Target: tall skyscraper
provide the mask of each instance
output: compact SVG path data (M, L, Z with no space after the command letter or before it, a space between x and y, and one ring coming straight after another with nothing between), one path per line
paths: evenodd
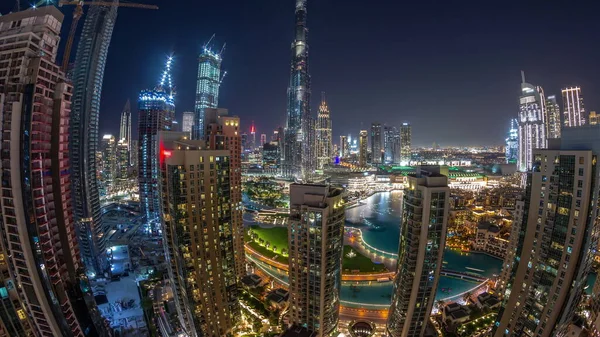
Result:
M256 141L256 128L254 124L254 122L253 120L250 129L250 135L251 145L251 149L254 150L258 147L258 145Z
M116 147L117 143L115 137L109 134L107 134L102 137L100 144L100 150L102 154L102 163L103 167L102 174L102 180L108 184L111 184L118 175L117 172L117 164Z
M525 172L531 169L533 161L533 149L542 149L547 147L546 124L546 113L544 93L541 87L535 87L531 84L525 82L525 77L522 71L521 93L518 119L519 127L519 155L517 165L518 171Z
M232 211L235 206L233 201L235 189L231 183L231 162L230 151L209 149L205 141L187 139L187 133L171 132L160 132L160 173L163 204L162 217L169 273L179 321L187 336L224 336L230 334L239 314L234 258L234 232L232 220ZM198 187L188 189L189 185Z
M204 122L204 110L207 108L218 108L219 89L222 82L221 71L221 52L214 52L210 47L211 38L208 43L204 46L203 50L198 59L199 64L198 69L195 105L195 115L192 135L192 139L203 139L203 133L205 129Z
M138 176L140 207L142 214L146 215L148 222L157 219L160 211L159 189L158 185L159 177L159 164L158 159L159 149L158 136L160 131L166 131L171 130L171 122L175 107L171 81L169 79L168 88L163 75L163 82L153 90L144 90L140 92L138 103L139 112L138 123L138 139L139 143L138 162ZM172 58L169 58L166 67L167 71L170 75L170 69Z
M506 155L506 163L516 164L518 160L519 150L518 126L518 119L511 119L511 126L509 130L508 136L506 139L506 147L505 151Z
M1 336L84 336L86 310L77 310L84 302L78 287L81 267L80 252L71 207L71 185L68 147L70 114L73 89L56 63L63 14L53 6L46 6L34 11L28 10L0 16L0 86L0 114L3 118L1 138L2 150L0 167L3 197L0 201L1 228L0 253Z
M129 159L130 153L129 148L129 144L123 140L118 140L116 147L116 179L129 179L129 169L131 165Z
M230 229L233 233L233 247L235 254L235 271L239 279L245 275L245 257L244 242L242 193L241 176L241 138L239 134L240 128L240 119L236 116L228 116L228 109L213 109L207 108L205 111L205 137L208 141L208 148L212 150L225 150L229 151L229 179L228 183L231 189L229 201L229 216L225 218L230 222Z
M399 164L401 156L401 140L400 135L396 127L388 126L384 126L384 132L383 136L384 144L384 163L393 164Z
M130 100L128 99L121 114L119 139L118 137L117 141L124 139L126 143L129 143L131 139L131 107Z
M135 139L131 140L130 153L130 159L132 160L130 163L134 173L137 174L138 170L139 150L139 141Z
M260 147L261 147L265 144L267 143L267 135L265 134L261 134L260 139Z
M368 131L366 130L361 130L359 134L359 166L364 167L366 166L367 162L367 145Z
M563 118L565 127L576 127L581 126L586 124L587 120L587 116L584 105L580 87L572 87L568 88L562 89L563 106L563 112L564 116Z
M379 123L371 123L371 136L370 134L371 141L371 152L372 156L371 163L378 164L382 163L382 159L384 155L382 125Z
M406 122L402 124L400 131L400 142L401 146L400 155L400 161L403 165L407 165L411 161L412 151L411 153L412 136L411 125Z
M549 139L553 139L560 138L561 134L561 126L562 128L561 119L560 108L557 102L555 95L551 95L546 98L546 134Z
M309 152L312 150L309 142L309 137L311 113L310 111L311 79L309 73L308 53L309 49L307 41L308 30L306 24L307 11L306 8L306 0L296 0L295 13L295 38L292 44L292 55L290 80L287 92L288 97L287 108L287 121L285 130L284 145L284 150L282 160L282 173L287 176L300 178L309 173L307 168L302 166L308 160Z
M440 173L439 167L419 167L416 174L407 176L408 187L404 190L403 203L403 211L397 269L387 324L388 337L423 337L434 301L442 265L447 227L449 196L448 178Z
M324 93L323 93L318 115L317 123L315 132L316 134L315 142L316 140L317 169L323 169L325 166L330 164L333 156L332 149L332 123L329 108L326 101Z
M100 205L98 187L96 176L96 154L99 141L98 134L98 127L100 108L100 99L102 88L104 72L108 51L117 14L117 6L89 6L77 50L73 75L73 83L74 87L70 123L70 158L72 177L73 211L75 216L83 259L90 273L102 274L106 265L105 257L106 249L107 226L102 224L100 213ZM119 0L108 0L115 3Z
M189 133L191 137L191 134L193 129L195 112L183 112L182 119L182 127L181 131Z
M340 136L340 148L339 146L340 152L340 158L344 158L348 156L349 154L349 150L347 136Z
M506 283L503 304L498 316L494 336L562 336L573 318L575 310L583 295L588 273L591 268L598 242L598 196L600 191L597 158L600 153L600 126L584 126L577 128L563 128L560 142L551 142L551 149L534 149L532 170L528 172L523 214L521 223L514 222L512 226L517 226L517 236L511 236L511 240L518 240L513 261L506 261L504 268L511 268Z
M328 186L316 185L292 184L290 188L290 221L288 234L290 270L289 274L290 288L289 310L290 316L290 323L303 326L315 332L317 336L331 336L337 328L339 317L339 309L340 303L339 292L341 285L341 265L343 250L343 236L345 217L345 207L342 197L342 190Z

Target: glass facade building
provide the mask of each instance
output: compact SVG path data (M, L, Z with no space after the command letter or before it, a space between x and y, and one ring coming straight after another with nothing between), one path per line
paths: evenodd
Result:
M549 139L553 139L560 138L561 134L561 117L560 108L554 95L551 95L546 98L546 134Z
M371 142L371 151L372 157L371 162L374 164L381 164L383 161L384 154L382 126L380 123L371 123L371 132L370 136Z
M400 153L400 160L403 165L408 165L412 158L411 146L412 140L412 129L410 123L403 123L400 130L400 144L401 148Z
M316 137L315 139L316 143L317 169L322 169L331 163L333 155L332 132L332 124L329 107L328 106L324 94L319 109L319 110L316 128Z
M581 126L586 124L588 117L586 113L582 95L580 87L572 87L568 88L562 89L563 108L563 112L564 116L563 119L565 127L576 127Z
M523 74L523 81L521 85L521 92L518 118L519 134L519 154L517 164L517 169L523 173L531 169L533 161L533 149L542 149L547 147L546 121L546 111L544 93L542 87L534 87L532 84L526 83Z
M311 151L315 151L310 144L311 120L310 98L311 92L311 79L309 73L309 49L307 41L308 31L306 24L307 11L306 6L306 0L296 0L295 15L296 26L294 42L292 44L292 57L289 86L287 92L287 117L284 140L284 149L282 159L282 172L285 176L301 178L311 173L310 160Z
M167 131L171 129L173 116L175 107L173 97L160 87L153 90L145 90L140 93L138 101L139 114L138 121L138 176L140 207L142 214L146 215L148 222L159 218L160 206L158 183L159 175L158 159L159 147L158 136L160 131Z
M102 274L106 266L105 256L106 250L106 235L108 228L101 222L98 185L96 177L96 153L99 142L98 133L101 94L108 49L117 15L117 6L89 6L77 50L73 75L74 90L73 94L70 127L70 151L72 178L73 209L77 226L83 260L90 274ZM118 4L118 0L108 0Z
M505 151L506 159L506 163L512 164L516 164L518 160L519 139L518 136L518 123L517 119L511 119L511 124L508 135L506 139L506 147Z
M198 60L199 64L198 69L196 94L194 114L194 123L192 127L192 139L203 139L205 127L204 124L204 110L207 108L218 108L219 91L221 83L221 63L222 61L220 53L215 53L206 45Z

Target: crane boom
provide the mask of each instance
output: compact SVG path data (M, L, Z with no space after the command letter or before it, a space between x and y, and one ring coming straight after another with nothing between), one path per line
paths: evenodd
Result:
M147 9L158 9L159 6L134 3L113 2L103 1L83 1L61 0L57 2L60 8L64 5L75 5L76 7L73 14L73 20L71 24L71 27L68 38L66 43L62 61L62 70L66 73L67 71L74 39L79 20L83 14L83 5L98 6L104 6L125 7ZM48 0L41 0L46 1Z

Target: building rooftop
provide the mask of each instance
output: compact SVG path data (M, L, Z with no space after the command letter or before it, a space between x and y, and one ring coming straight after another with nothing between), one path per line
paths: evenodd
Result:
M460 309L460 310L453 311L450 315L453 319L460 319L468 316L469 314L464 309Z
M316 337L318 334L304 327L294 326L292 326L280 335L280 337Z

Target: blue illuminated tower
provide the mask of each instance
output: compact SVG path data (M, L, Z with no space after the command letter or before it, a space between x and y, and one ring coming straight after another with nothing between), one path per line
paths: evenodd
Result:
M197 79L197 87L194 114L194 125L192 131L192 139L203 139L204 133L204 109L209 108L218 108L219 89L222 81L226 73L221 78L221 57L224 47L217 53L212 50L209 45L214 35L203 48L203 50L199 57L199 63Z
M138 153L138 180L141 212L146 216L149 223L157 219L160 211L159 190L158 183L159 179L158 154L159 149L158 134L161 131L170 131L175 108L174 101L174 95L170 71L172 60L171 56L167 61L165 70L163 74L159 85L154 90L144 90L140 92L138 103L139 110L138 129L139 152Z
M518 160L519 152L518 123L518 119L511 119L511 127L508 134L508 138L506 138L506 162L512 164L516 164Z
M101 274L105 266L103 257L106 249L106 234L108 230L102 223L100 216L100 205L98 188L96 176L96 155L98 144L98 128L101 96L104 72L108 50L117 14L117 6L90 6L88 11L77 50L73 75L73 81L74 89L72 99L72 107L70 123L70 144L71 182L74 214L78 233L82 258L90 274ZM108 0L115 3L119 0Z
M308 58L308 45L307 40L308 30L306 24L307 11L306 8L306 0L296 0L296 24L295 39L292 45L292 56L290 80L288 90L287 121L284 140L284 150L282 164L283 174L290 177L304 177L310 170L310 152L314 150L310 143L311 122L310 105L310 80Z

